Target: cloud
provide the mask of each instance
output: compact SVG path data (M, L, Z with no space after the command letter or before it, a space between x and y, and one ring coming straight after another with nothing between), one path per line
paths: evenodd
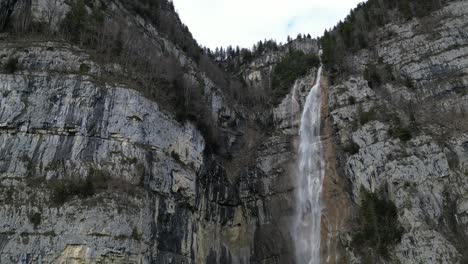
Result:
M279 42L285 42L288 35L294 37L299 33L309 33L314 37L321 36L325 29L333 27L338 21L343 19L361 0L244 0L172 0L183 22L187 25L199 44L213 48L219 46L238 45L242 47L250 47L259 40L268 39L275 39Z

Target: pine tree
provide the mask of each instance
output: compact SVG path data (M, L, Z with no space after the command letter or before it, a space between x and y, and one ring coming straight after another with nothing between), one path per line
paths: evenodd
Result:
M257 45L257 52L255 53L260 54L262 54L264 51L265 50L264 45L262 41L259 41Z
M227 53L227 57L230 58L234 57L235 53L234 55L234 50L230 44L227 48L226 53Z

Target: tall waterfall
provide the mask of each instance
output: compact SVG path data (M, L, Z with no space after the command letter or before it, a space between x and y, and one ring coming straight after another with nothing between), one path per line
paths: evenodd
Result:
M321 103L320 93L321 94L320 84L322 71L322 66L318 71L315 85L311 88L305 103L301 118L300 131L300 140L296 178L297 182L296 213L296 220L294 226L293 235L296 252L296 264L320 264L321 219L321 214L322 208L321 204L322 184L324 176L324 164L322 152L322 147L320 139Z

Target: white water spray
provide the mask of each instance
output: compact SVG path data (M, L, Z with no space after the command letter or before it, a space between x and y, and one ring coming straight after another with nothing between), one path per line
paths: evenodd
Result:
M293 232L295 247L296 264L320 264L321 219L322 208L321 203L322 186L324 175L324 163L322 153L322 147L320 139L321 104L321 100L320 96L321 92L320 81L321 83L322 66L318 71L315 85L311 89L306 100L301 118L300 131L300 141L298 157L298 165L296 179L297 183L296 208L296 219Z

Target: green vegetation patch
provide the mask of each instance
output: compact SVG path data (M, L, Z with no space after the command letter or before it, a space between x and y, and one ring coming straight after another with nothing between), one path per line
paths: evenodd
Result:
M74 197L87 198L92 196L99 190L104 190L108 188L109 182L111 178L109 174L106 171L94 169L90 169L89 176L85 179L66 179L53 181L51 184L52 193L51 194L51 199L54 204L59 205L63 204L69 200Z
M361 105L358 109L359 121L361 126L362 126L370 122L378 119L379 114L376 108L371 108L367 111L363 111L362 108L362 106Z
M314 67L318 67L320 63L319 57L314 54L305 54L304 52L297 50L290 50L286 56L276 65L274 69L272 87L273 85L273 94L275 101L277 101L284 97L289 92L291 87L298 78L302 77L307 74L310 69Z
M140 233L136 227L134 227L132 231L131 238L136 241L141 241L142 237L143 236L141 232Z
M347 153L351 155L353 155L359 153L360 147L358 144L353 141L352 141L346 145L345 146L343 150Z
M407 126L402 122L400 118L396 117L394 117L392 126L389 131L389 135L394 138L397 138L404 142L411 140L413 136L412 132L413 129L409 126Z
M16 57L10 57L7 61L3 67L3 69L6 73L11 74L15 73L19 68L18 63L18 58Z
M361 127L370 122L375 120L379 120L379 118L383 116L382 115L377 107L372 107L366 111L363 110L363 108L362 104L360 104L357 109L357 116L358 118L354 120L351 124L353 130L356 130Z
M33 223L34 228L37 228L40 224L42 220L42 215L39 213L34 213L30 215L29 216L29 220L32 225Z
M85 74L89 73L89 72L91 68L90 66L84 63L83 62L80 66L79 70L81 74Z
M377 88L383 84L388 82L395 81L395 78L393 74L392 67L389 65L384 63L381 63L377 64L371 64L367 65L367 66L364 73L364 77L368 82L370 88L373 89Z
M400 242L403 234L403 229L398 221L397 208L393 202L375 193L372 193L361 187L361 194L360 196L362 200L361 206L359 209L357 223L359 223L352 237L352 245L354 249L363 254L369 254L368 249L384 258L389 258L389 250L396 244Z

